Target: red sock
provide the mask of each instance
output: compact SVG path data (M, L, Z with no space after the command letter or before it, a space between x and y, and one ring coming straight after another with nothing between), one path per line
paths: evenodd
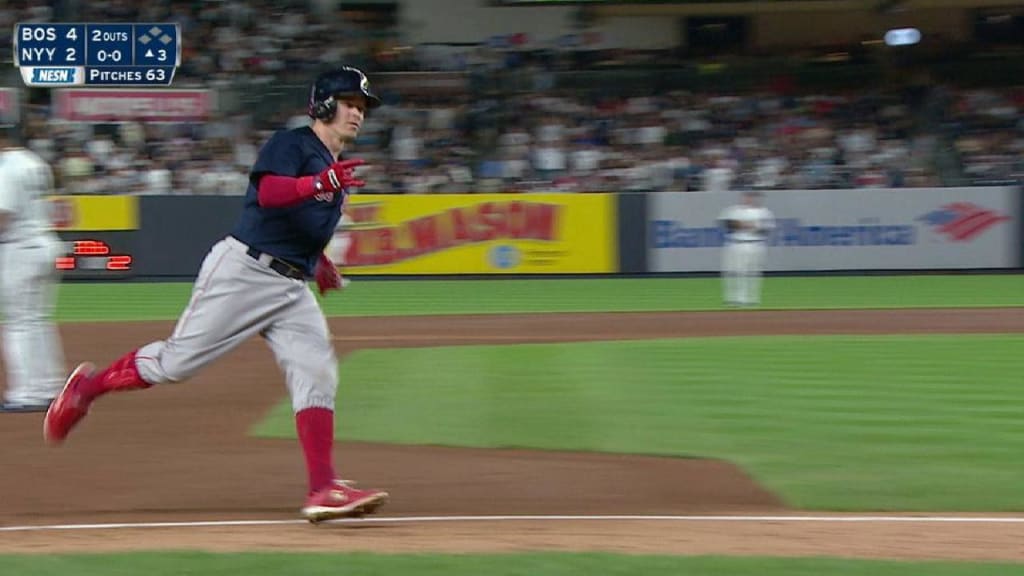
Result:
M304 409L296 413L295 418L299 440L303 450L307 467L309 486L311 494L331 484L335 477L332 452L334 428L334 412L330 409L316 407Z
M136 351L132 351L116 360L106 368L96 373L92 377L85 380L79 385L77 390L84 400L90 401L104 394L112 391L137 389L150 387L152 385L142 379L135 364Z
M309 476L309 494L331 485L335 478L334 473L334 457L331 451L334 446L334 411L326 408L307 408L295 413L295 426L299 433L299 442L302 446L302 452L306 458L306 471Z

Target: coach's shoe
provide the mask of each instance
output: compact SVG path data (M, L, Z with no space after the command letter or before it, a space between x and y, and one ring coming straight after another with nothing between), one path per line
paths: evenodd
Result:
M331 485L310 495L301 511L302 515L312 523L333 519L358 517L375 512L378 508L386 502L389 496L387 492L376 490L362 490L351 486L349 482L335 479Z
M51 403L52 402L36 403L26 403L4 402L0 405L0 413L37 413L47 411Z
M86 362L78 365L68 378L62 391L49 406L44 419L44 437L50 444L61 444L72 429L87 414L89 402L85 401L77 391L79 384L94 373L95 367L92 363Z

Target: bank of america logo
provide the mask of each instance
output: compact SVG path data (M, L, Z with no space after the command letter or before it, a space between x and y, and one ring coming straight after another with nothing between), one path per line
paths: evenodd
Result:
M1010 220L1009 216L977 205L969 202L954 202L922 215L917 219L928 224L934 232L948 237L951 241L962 242L970 241L998 223Z

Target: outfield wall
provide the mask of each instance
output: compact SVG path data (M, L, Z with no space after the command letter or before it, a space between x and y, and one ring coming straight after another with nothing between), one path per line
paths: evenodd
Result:
M348 243L345 260L347 273L370 275L613 273L619 270L615 196L611 194L497 194L405 195L355 195L346 210L351 222L336 235Z
M765 269L772 271L884 270L1000 269L1020 267L1020 190L1010 187L974 187L970 188L828 190L822 191L766 191L763 203L773 211L778 225L770 240ZM724 233L717 220L728 205L739 200L739 194L693 193L650 194L646 224L649 272L706 272L719 270Z
M705 273L718 271L723 235L716 218L739 194L686 193L564 194L353 195L348 212L350 223L335 236L348 241L346 274L375 276ZM766 269L780 272L1007 269L1022 269L1021 189L1009 187L801 191L767 191L764 203L775 213L779 226L770 241ZM60 234L67 243L67 252L57 263L68 279L192 280L210 246L234 227L244 199L237 196L64 196L53 199Z

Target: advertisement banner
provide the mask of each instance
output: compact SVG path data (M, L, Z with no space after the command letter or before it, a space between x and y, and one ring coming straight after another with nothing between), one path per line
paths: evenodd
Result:
M339 230L334 243L347 244L342 262L346 274L536 274L613 272L617 266L614 196L609 194L536 194L520 195L498 194L455 194L451 195L353 195L346 209L348 223Z
M1014 268L1018 265L1019 239L1018 190L1011 187L972 187L968 188L868 189L793 191L766 191L762 203L774 213L777 228L769 240L765 269L771 271L953 269ZM657 272L706 272L719 270L724 233L717 220L727 206L739 201L739 193L660 193L649 196L647 226L648 269Z
M201 89L190 90L182 89L64 89L55 91L55 117L68 121L94 123L135 121L144 122L195 122L207 120L216 108L215 92Z
M135 230L139 228L139 217L138 198L134 196L120 195L62 195L50 197L51 207L51 217L57 231L110 231Z

